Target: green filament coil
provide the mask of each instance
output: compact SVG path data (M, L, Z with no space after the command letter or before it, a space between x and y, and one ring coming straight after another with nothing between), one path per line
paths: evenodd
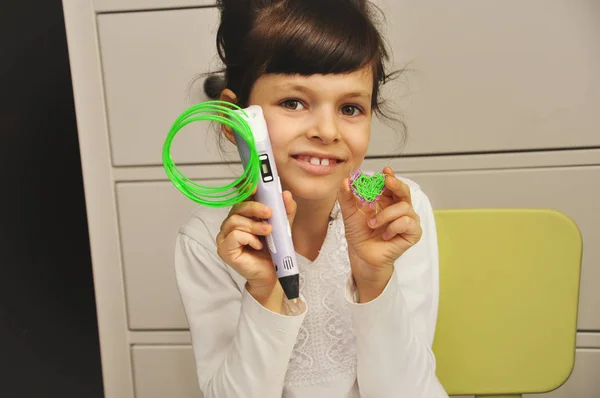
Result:
M162 161L166 174L177 189L190 199L199 204L210 207L228 207L243 201L251 196L258 183L260 172L260 164L253 134L247 122L237 110L247 117L245 111L235 104L223 101L207 101L191 107L181 114L173 124L164 143L162 153ZM171 146L174 138L181 129L191 123L197 121L211 121L219 123L233 129L247 144L249 149L250 157L242 175L237 179L229 184L222 186L207 186L196 183L184 175L177 167L171 157Z

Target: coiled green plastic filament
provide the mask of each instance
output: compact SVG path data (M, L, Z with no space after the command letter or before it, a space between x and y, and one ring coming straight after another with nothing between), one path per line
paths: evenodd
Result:
M223 101L208 101L191 107L184 112L180 116L174 123L170 130L163 146L162 157L163 164L166 174L177 189L190 199L202 205L212 207L228 207L247 199L252 193L257 185L260 172L260 163L253 135L249 125L243 117L233 110L241 110L243 114L247 116L241 108L234 104ZM234 130L244 139L250 150L250 159L241 176L230 184L223 186L205 186L192 181L179 170L173 161L170 154L172 142L176 134L185 126L195 121L213 121L227 126Z

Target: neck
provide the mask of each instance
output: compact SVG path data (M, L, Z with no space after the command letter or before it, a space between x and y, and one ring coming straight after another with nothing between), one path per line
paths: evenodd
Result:
M313 200L301 198L295 198L297 205L297 210L292 227L292 233L294 245L297 252L311 261L315 260L323 243L328 229L329 217L336 198L320 200Z

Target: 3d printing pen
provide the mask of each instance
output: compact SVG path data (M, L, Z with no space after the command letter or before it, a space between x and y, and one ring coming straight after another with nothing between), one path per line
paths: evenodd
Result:
M268 221L272 226L272 233L265 239L279 280L288 299L293 300L299 297L299 279L296 255L293 245L290 228L282 196L282 190L273 155L266 123L260 106L253 106L243 109L232 103L221 101L207 101L191 107L182 113L174 122L167 136L163 147L162 156L165 172L176 188L188 198L204 206L213 207L228 207L247 199L256 186L255 199L272 208L272 216ZM220 123L230 127L234 134L238 150L244 166L244 172L237 180L224 186L205 186L185 176L171 158L171 147L175 136L184 126L197 121L210 121Z
M260 162L260 173L257 190L254 196L256 200L272 209L272 216L268 221L272 226L272 233L265 238L278 277L285 294L289 300L299 298L299 276L296 255L293 244L290 227L282 195L282 189L273 154L266 122L260 106L254 105L242 110L234 111L246 120L253 134L256 148ZM250 150L246 141L234 130L235 141L245 169L250 157Z

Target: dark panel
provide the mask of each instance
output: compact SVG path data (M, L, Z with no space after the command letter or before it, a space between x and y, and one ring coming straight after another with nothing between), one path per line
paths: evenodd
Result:
M22 397L83 397L90 398L103 396L94 296L82 179L62 7L60 0L27 2L8 0L0 4L0 135L1 183L0 260L0 396L9 398Z

